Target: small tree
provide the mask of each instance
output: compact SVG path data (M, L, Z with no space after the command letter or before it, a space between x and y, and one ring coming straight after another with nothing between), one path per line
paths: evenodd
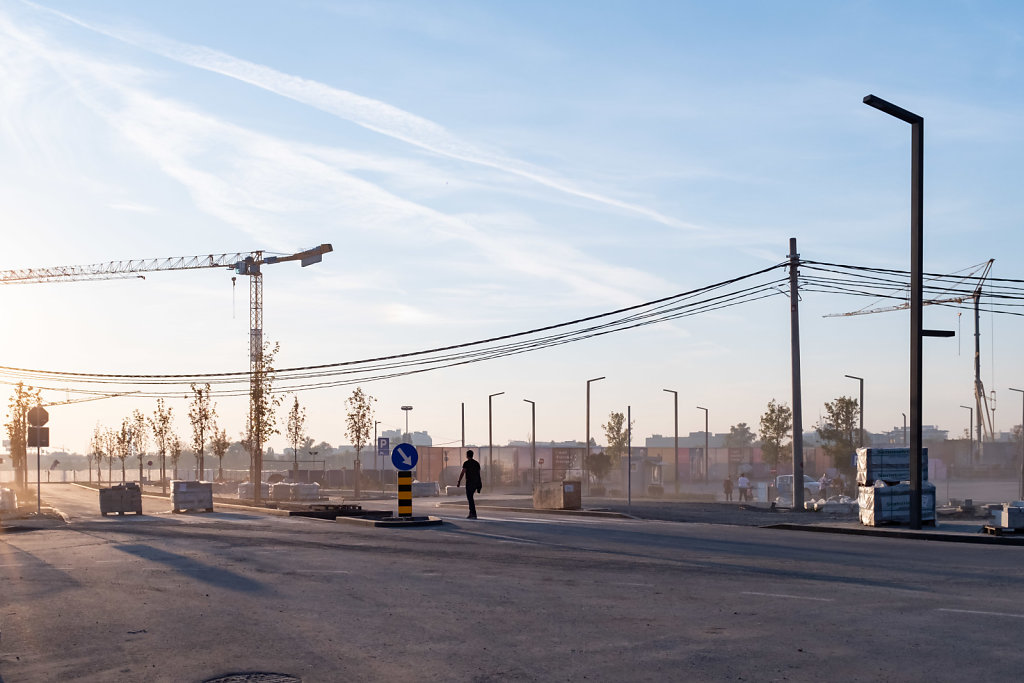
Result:
M92 484L92 473L91 466L94 461L97 468L97 483L100 484L101 472L100 467L102 460L104 443L102 430L97 423L90 441L89 470L89 483Z
M377 399L363 392L362 387L358 387L346 401L347 414L346 419L346 435L356 450L356 456L354 464L355 470L354 480L355 484L354 494L357 498L360 493L361 462L360 457L361 450L367 445L374 426L373 404Z
M224 481L223 470L223 458L231 444L224 429L218 429L214 426L212 437L210 441L210 445L214 455L219 459L219 468L218 481Z
M306 417L306 412L304 408L301 408L297 397L297 395L289 412L287 423L286 434L293 449L294 470L297 474L298 468L297 459L299 444L307 438L304 432Z
M850 457L860 442L859 433L859 408L858 401L850 397L842 396L833 401L825 403L826 415L816 428L817 433L824 443L824 449L832 458L834 466L841 470L849 471L851 468Z
M27 436L28 432L27 413L33 407L41 403L40 390L19 382L15 387L14 393L9 400L6 428L10 442L10 451L12 463L15 473L16 487L27 491L28 481Z
M166 458L170 444L173 416L173 409L165 406L164 398L158 398L156 411L147 419L154 436L160 457L160 467L162 491L166 494Z
M207 436L213 427L216 416L216 405L211 403L211 392L210 387L208 383L201 387L194 384L190 385L193 393L193 400L190 408L189 415L193 431L192 445L196 455L197 481L202 479L204 474L204 449Z
M121 463L122 475L122 483L126 482L126 471L125 464L127 457L131 454L134 438L133 422L129 418L125 418L122 422L121 428L115 432L116 454Z
M753 433L745 422L740 422L739 424L731 426L729 434L725 437L725 443L728 448L746 448L752 446L756 438L755 434Z
M108 484L112 484L112 465L114 460L117 456L118 448L118 431L112 428L106 428L103 435L108 467Z
M768 403L766 412L760 417L760 434L762 454L766 463L773 469L777 469L780 462L791 460L792 452L787 441L792 430L792 422L793 416L791 408L785 403L776 403L774 398Z
M133 411L131 423L133 444L139 460L139 481L141 486L143 479L143 467L146 451L148 448L148 434L146 416L137 409Z
M248 444L247 448L251 457L250 480L254 485L254 501L259 502L262 496L262 460L263 446L271 435L279 433L276 427L275 409L280 405L281 397L271 393L275 376L274 361L280 345L274 344L272 348L268 342L264 342L259 350L260 356L258 369L254 371L250 380L250 405L243 440Z
M173 471L173 478L178 480L178 470L179 460L181 456L183 447L183 442L177 434L172 434L168 440L168 454L171 460Z
M625 426L625 417L623 413L614 411L609 414L608 422L602 425L608 445L599 452L590 454L587 463L587 468L599 481L603 482L610 472L617 467L628 446L627 442L628 436Z

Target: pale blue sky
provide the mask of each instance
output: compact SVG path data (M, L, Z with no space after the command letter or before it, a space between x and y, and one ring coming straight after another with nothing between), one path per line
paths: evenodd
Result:
M0 269L263 249L288 253L328 241L336 250L315 267L269 266L265 278L265 336L281 343L280 367L351 360L463 342L569 320L706 285L782 261L794 236L804 258L887 268L909 268L909 126L861 104L870 92L926 117L926 271L953 272L996 257L993 276L1022 279L1020 166L1024 144L1024 9L1016 2L178 2L0 2L0 195L5 217ZM459 403L466 402L467 441L487 441L487 394L506 391L495 403L495 442L528 438L529 398L537 401L539 440L584 438L584 380L607 375L593 390L593 432L611 411L633 407L638 445L647 434L672 432L670 387L680 391L682 433L704 427L697 404L710 406L713 432L741 421L754 425L769 399L789 400L788 301L780 295L754 304L511 358L367 385L385 428L402 425L401 404L415 405L410 425L448 443L460 438ZM144 280L7 287L0 290L6 319L27 321L16 336L4 335L2 366L138 374L246 370L248 292L243 281L233 296L227 271L152 274ZM866 303L811 293L803 301L804 425L814 425L823 402L858 389L844 374L866 377L866 428L876 432L900 424L907 407L907 314L822 318ZM926 342L925 422L961 431L972 396L971 331L965 315L960 339ZM983 381L998 393L997 429L1019 423L1019 398L1005 390L1024 383L1017 319L983 317ZM135 407L152 410L152 403L118 399L54 409L54 441L82 451L95 422L112 425ZM302 393L313 438L341 442L344 387ZM222 398L223 423L234 436L241 430L244 399ZM928 309L927 327L958 328L956 312Z

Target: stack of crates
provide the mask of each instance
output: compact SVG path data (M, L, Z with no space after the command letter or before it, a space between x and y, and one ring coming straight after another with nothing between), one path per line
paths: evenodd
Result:
M212 482L175 480L171 482L171 499L173 512L188 511L200 511L213 512Z
M859 516L861 524L873 526L890 522L910 523L910 448L858 448L857 453L857 473ZM928 462L927 448L922 448L922 499L921 520L934 523L936 498L934 485L927 482Z
M132 482L129 482L99 489L101 515L105 516L111 513L122 515L129 512L133 512L138 515L142 515L142 507L141 490L138 484Z

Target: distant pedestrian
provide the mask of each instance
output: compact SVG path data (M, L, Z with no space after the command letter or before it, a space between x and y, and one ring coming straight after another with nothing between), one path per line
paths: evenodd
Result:
M750 481L745 474L741 474L737 482L737 485L739 489L739 501L750 500Z
M723 490L725 495L726 501L732 501L733 486L733 482L730 478L726 478L723 482Z
M466 454L466 459L464 463L458 479L457 486L461 486L464 476L466 481L466 493L469 509L468 519L476 519L477 515L474 499L474 495L482 490L481 468L479 463L473 459L473 450L468 450Z
M827 473L824 473L819 481L819 495L821 499L828 500L829 494L829 489L831 482L829 478Z

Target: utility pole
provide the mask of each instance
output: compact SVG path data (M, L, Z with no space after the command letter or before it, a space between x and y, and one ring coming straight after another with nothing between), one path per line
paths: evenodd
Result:
M792 410L793 480L793 510L804 511L804 477L802 431L802 412L799 313L798 305L799 301L798 279L799 254L797 250L797 238L790 238L789 271L790 278L791 340Z

